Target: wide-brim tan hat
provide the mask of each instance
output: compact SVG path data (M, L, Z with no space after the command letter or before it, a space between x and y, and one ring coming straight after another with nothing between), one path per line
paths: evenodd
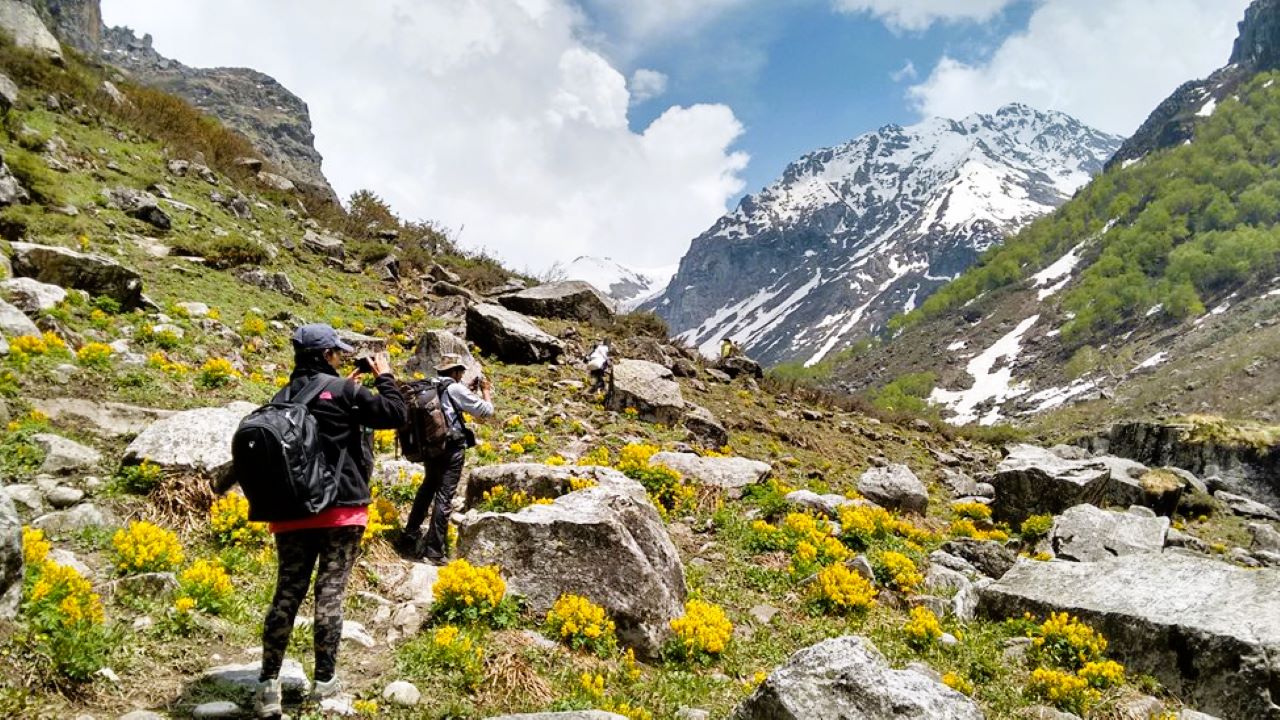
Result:
M466 369L466 365L463 361L461 356L456 354L446 354L441 357L439 362L435 367L436 372L440 374L445 374L456 369Z

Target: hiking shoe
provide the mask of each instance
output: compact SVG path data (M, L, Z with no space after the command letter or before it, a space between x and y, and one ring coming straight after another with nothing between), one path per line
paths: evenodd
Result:
M328 681L315 681L312 692L312 698L318 701L326 699L337 695L342 689L342 683L336 675Z
M257 718L279 718L282 714L282 689L279 679L271 679L260 682L256 690L254 698L254 710Z
M402 532L396 540L394 547L402 556L411 557L420 554L421 533L408 533Z
M447 565L449 561L447 557L432 555L427 555L422 557L422 562L431 565L439 567Z

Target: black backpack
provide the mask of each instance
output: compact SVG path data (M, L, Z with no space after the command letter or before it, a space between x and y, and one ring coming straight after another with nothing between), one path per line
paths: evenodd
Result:
M407 423L397 431L397 437L403 457L412 462L421 462L439 457L445 453L450 444L467 437L462 415L453 407L455 416L461 429L450 426L442 404L452 401L447 392L447 387L454 381L445 378L407 382L402 388L407 408Z
M240 485L249 503L249 520L270 522L298 519L313 515L329 507L337 494L336 469L325 462L316 419L307 406L326 388L337 389L343 379L320 375L307 385L293 398L288 388L283 389L267 404L252 412L241 421L232 439L232 476ZM340 456L339 465L346 459Z

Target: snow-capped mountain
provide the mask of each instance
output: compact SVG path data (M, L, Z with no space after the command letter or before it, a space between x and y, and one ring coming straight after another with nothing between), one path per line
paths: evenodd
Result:
M723 337L733 338L752 356L767 364L798 360L814 365L881 328L892 315L912 308L975 262L979 254L1028 222L1058 207L1100 170L1122 141L1061 113L1040 111L1018 104L959 120L931 119L910 127L890 125L841 145L810 153L788 167L780 179L759 193L745 197L735 209L694 240L664 294L644 304L665 318L680 338L711 353Z
M588 282L616 301L623 310L628 310L662 292L676 268L645 270L639 270L626 267L607 257L580 256L567 265L556 268L556 275L562 280L578 280Z

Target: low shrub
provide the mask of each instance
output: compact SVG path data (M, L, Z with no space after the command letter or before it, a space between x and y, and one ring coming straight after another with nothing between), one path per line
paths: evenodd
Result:
M604 608L579 595L566 594L559 597L546 616L546 625L550 636L576 650L587 650L602 657L609 655L616 646L615 624L608 616Z
M132 521L127 528L118 529L112 538L115 568L122 574L127 575L151 572L167 572L175 570L183 562L184 553L176 535L172 532L145 521Z
M451 562L440 570L437 582L433 588L436 598L432 617L450 623L485 623L498 627L509 627L516 619L514 601L506 596L506 584L496 566L474 566L467 561L459 559Z
M809 592L809 600L820 611L836 615L842 615L865 611L873 606L878 592L872 583L860 574L852 570L843 564L833 564L819 572Z
M248 518L249 505L247 499L239 493L229 493L214 501L209 512L211 528L218 544L225 547L244 545L256 545L266 540L269 534L267 524L259 522L250 522Z
M220 562L216 560L199 559L179 574L179 585L182 596L191 598L199 609L212 614L220 614L230 606L234 596L234 589L228 574Z
M732 635L733 627L721 607L701 600L693 599L686 602L684 615L671 621L671 627L675 634L675 638L667 649L667 655L678 660L691 661L705 664L711 662L725 651Z

